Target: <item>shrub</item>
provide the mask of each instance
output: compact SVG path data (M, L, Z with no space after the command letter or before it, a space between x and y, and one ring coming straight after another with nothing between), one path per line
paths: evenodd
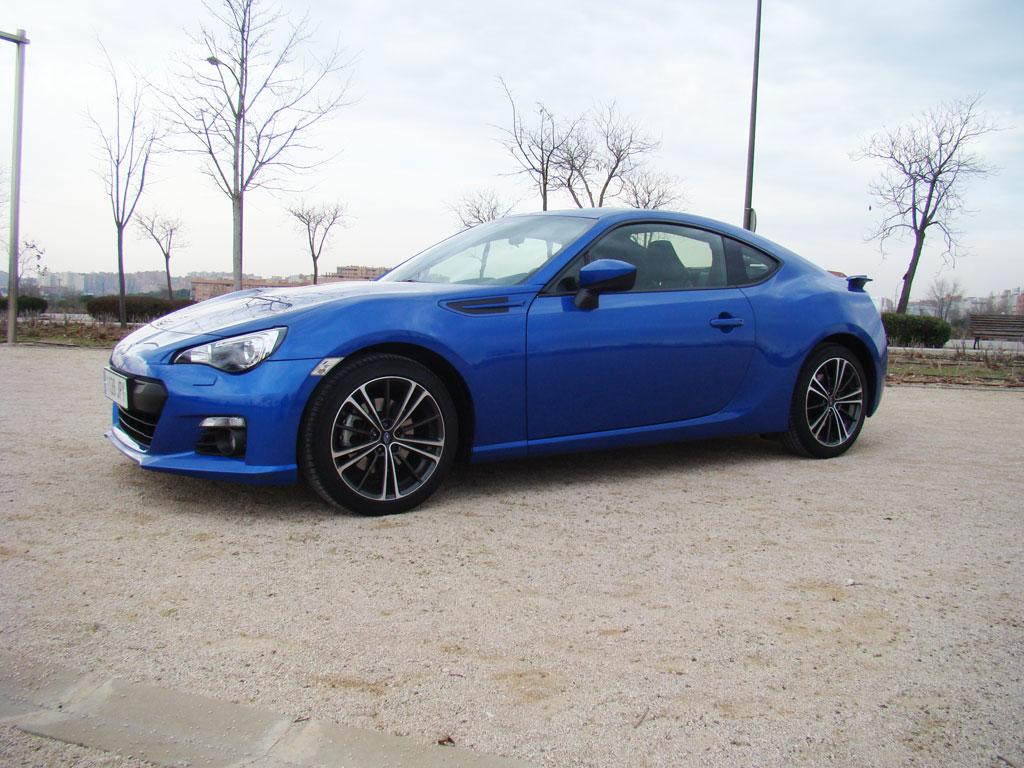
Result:
M912 315L892 313L882 313L882 319L890 344L897 346L915 346L933 348L942 348L949 340L953 330L949 323L937 317Z
M46 311L48 306L47 301L39 297L19 295L17 298L17 314L20 315L28 313L42 313ZM0 297L0 311L6 312L8 304L8 297Z
M147 296L126 296L126 313L128 322L144 322L167 314L181 308L196 303L188 299L180 299L170 300L163 298ZM102 296L90 299L86 304L86 310L91 317L98 320L107 320L119 317L119 296Z

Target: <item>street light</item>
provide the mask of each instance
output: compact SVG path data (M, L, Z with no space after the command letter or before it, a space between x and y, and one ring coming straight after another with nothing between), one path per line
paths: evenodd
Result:
M13 130L12 168L10 214L9 275L7 317L7 343L12 346L16 341L17 285L20 197L22 125L25 45L29 43L25 30L19 29L15 35L0 31L0 38L16 44L17 48L15 79L15 96Z
M210 55L205 60L210 64L217 67L227 69L237 84L238 82L238 77L235 73L234 69L227 63L218 58L216 55Z
M756 12L755 36L752 87L748 142L746 182L743 223L745 229L753 232L756 228L756 214L752 207L752 191L755 133L757 97L760 34L761 22L761 0L757 0Z

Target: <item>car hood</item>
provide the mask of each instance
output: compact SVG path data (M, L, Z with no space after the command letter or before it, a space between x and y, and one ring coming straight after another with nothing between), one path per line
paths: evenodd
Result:
M239 325L265 319L276 323L278 315L291 314L329 303L384 296L439 293L444 289L451 293L452 286L422 283L376 282L347 281L310 286L253 289L236 292L201 302L155 320L150 324L159 330L192 335L228 333Z

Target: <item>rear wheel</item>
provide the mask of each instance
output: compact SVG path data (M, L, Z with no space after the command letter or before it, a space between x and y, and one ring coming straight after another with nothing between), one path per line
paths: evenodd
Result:
M849 349L837 344L829 344L814 351L805 363L798 378L791 406L789 428L780 436L784 445L797 454L817 458L830 458L842 454L855 442L863 425L866 413L866 378L861 363Z
M304 476L324 499L358 513L374 515L404 512L418 505L434 492L453 464L458 433L456 408L441 380L430 370L409 358L393 355L375 355L353 361L331 375L316 394L303 419L299 453Z

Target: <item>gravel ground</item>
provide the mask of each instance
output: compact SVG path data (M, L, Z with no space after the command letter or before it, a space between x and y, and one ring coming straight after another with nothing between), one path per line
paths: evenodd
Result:
M77 768L156 768L150 763L134 758L115 755L96 749L86 748L32 735L18 730L12 726L4 725L0 727L0 766L7 768L52 768L56 766L73 766Z
M796 459L757 437L469 467L459 470L428 504L404 516L370 519L332 513L307 489L243 487L145 472L119 455L102 437L110 412L100 390L104 351L0 346L0 505L0 647L28 658L294 714L413 737L426 745L448 736L458 745L553 766L838 765L1024 766L1024 392L908 387L890 388L853 451L825 463ZM2 729L0 758L19 766L40 741Z

